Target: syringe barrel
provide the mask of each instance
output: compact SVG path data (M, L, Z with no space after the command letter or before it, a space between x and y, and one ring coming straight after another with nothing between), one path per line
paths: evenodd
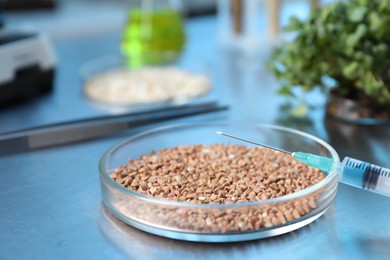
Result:
M347 157L345 157L341 164L341 177L340 181L349 185L379 193L385 195L390 196L390 169L388 169L375 165L359 160Z

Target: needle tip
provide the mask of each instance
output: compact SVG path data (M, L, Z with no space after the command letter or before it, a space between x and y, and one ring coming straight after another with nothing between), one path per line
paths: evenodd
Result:
M216 131L216 134L221 135L224 133L221 131Z

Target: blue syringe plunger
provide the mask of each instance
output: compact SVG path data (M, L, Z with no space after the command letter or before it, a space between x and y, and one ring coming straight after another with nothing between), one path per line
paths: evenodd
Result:
M388 169L359 160L348 157L345 157L341 163L337 163L331 158L300 152L291 153L295 159L305 164L319 169L328 173L333 170L339 173L341 177L340 182L362 189L368 190L385 195L390 196L390 169Z

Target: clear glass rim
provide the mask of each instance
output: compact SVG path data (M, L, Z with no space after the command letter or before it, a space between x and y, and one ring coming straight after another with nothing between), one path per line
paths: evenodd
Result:
M107 184L129 196L148 202L162 205L177 206L189 208L219 209L230 208L251 207L279 203L306 196L323 188L329 184L338 174L337 172L333 170L321 181L305 189L283 196L260 201L220 204L202 204L187 202L183 202L157 198L135 192L122 186L114 181L105 170L105 166L106 162L114 151L123 146L140 137L165 130L175 129L189 127L203 126L224 125L230 126L240 124L255 127L259 127L284 131L302 136L311 139L324 146L330 153L335 163L339 163L340 159L335 149L323 140L317 137L299 130L281 126L269 124L241 123L213 122L205 122L203 123L191 123L173 124L156 128L139 133L113 146L103 154L99 162L99 175L105 182Z
M125 62L126 58L125 56L119 53L107 53L103 55L92 59L83 64L79 70L80 75L82 80L85 81L89 80L97 68L101 68L103 66L111 66L122 67L124 62ZM165 57L174 57L182 55L183 53L179 51L167 50L162 51L147 51L142 54L143 56L158 57L162 56ZM135 68L126 68L132 70ZM163 63L159 65L164 65ZM154 65L149 65L152 66Z

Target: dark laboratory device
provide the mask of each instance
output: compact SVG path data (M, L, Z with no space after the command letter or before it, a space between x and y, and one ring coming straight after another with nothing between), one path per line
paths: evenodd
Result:
M55 72L55 56L48 38L44 33L32 32L9 30L2 28L0 31L0 105L8 104L18 100L24 100L52 91Z

